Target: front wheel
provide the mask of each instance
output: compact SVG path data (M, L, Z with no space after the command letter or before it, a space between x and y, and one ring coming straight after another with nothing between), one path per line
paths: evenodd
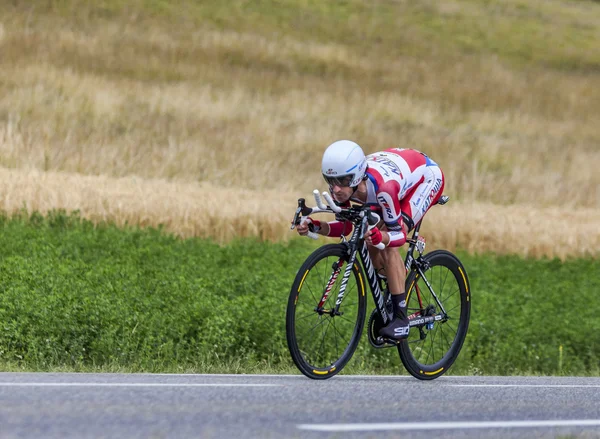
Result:
M355 260L340 306L336 307L342 279L348 263L349 256L345 244L328 244L318 249L309 256L298 272L292 286L288 302L286 316L286 334L289 351L295 364L302 373L311 379L326 379L340 372L350 359L357 348L364 324L366 311L365 294L365 279L360 265Z
M432 380L444 374L454 362L458 356L466 336L470 317L470 287L465 269L456 256L446 250L436 250L424 256L424 278L414 267L407 277L407 314L411 320L434 316L435 320L426 324L411 326L409 337L398 345L399 355L404 366L411 375L422 380Z

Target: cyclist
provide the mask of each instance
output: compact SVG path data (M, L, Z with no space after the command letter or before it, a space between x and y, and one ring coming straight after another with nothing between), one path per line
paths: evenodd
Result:
M402 259L397 249L406 242L408 232L421 221L430 207L436 203L441 196L444 188L444 176L439 166L425 154L414 149L392 148L365 156L363 150L357 143L347 140L333 142L325 151L322 160L322 174L336 203L341 206L349 207L351 202L371 205L375 209L381 211L382 221L368 232L365 238L375 268L386 276L393 303L394 319L380 330L380 335L391 339L400 340L409 336L409 322L407 317L405 284L406 274ZM353 228L350 222L337 219L329 222L322 222L309 217L297 228L299 235L306 235L309 230L325 236L338 237L349 234ZM382 251L374 247L381 242L386 246Z

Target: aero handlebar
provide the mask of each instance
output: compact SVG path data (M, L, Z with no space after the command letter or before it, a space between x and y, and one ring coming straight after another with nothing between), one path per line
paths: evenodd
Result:
M292 224L291 229L294 229L296 226L305 222L310 214L325 212L332 213L339 213L343 211L343 209L335 203L328 192L323 192L322 195L328 205L323 204L319 191L316 188L313 193L317 206L312 208L305 205L305 199L303 198L298 199L298 206ZM367 213L368 217L369 230L376 226L380 219L379 215L370 211ZM318 234L309 230L307 236L312 239L318 239ZM381 243L374 246L380 250L385 248L385 244Z

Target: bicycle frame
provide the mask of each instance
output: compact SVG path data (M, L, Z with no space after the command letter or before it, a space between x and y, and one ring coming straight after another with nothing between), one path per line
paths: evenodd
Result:
M375 209L379 205L338 206L329 193L322 193L329 206L321 203L319 191L314 191L317 207L309 209L300 198L291 229L298 225L300 234L315 239L329 230L348 230L350 225L354 226L349 236L340 236L341 242L327 244L311 253L297 272L289 294L286 316L286 336L292 359L302 373L312 379L326 379L340 372L349 361L359 345L362 332L366 330L369 342L375 348L396 347L403 365L413 377L423 380L432 380L443 374L455 361L465 339L470 312L469 285L463 266L453 253L441 249L425 254L425 240L420 235L420 220L409 235L402 262L398 259L397 248L385 249L384 243L366 245L371 229L379 224L381 211ZM396 269L406 269L406 312L411 329L406 339L394 339L380 334L394 316L391 298L400 298L390 294L391 285L397 286L394 280L403 276L403 272L395 273ZM305 218L319 212L335 213L338 224L329 223L330 227L321 222L324 230L319 228L319 222ZM387 278L378 270L380 261L385 263L388 255L394 257L395 266L385 265ZM365 304L365 291L369 287L376 307ZM435 204L445 204L449 198L443 195ZM376 253L375 248L388 254ZM370 315L366 324L367 311Z
M349 240L342 242L348 246L349 259L344 272L336 302L335 308L329 312L333 315L340 315L339 309L345 295L347 284L351 275L353 266L356 261L356 255L358 254L365 270L369 287L376 307L385 327L394 317L387 310L385 297L381 287L381 281L375 270L367 245L362 238L368 226L367 215L364 215L360 221L355 221L353 232ZM422 253L424 249L424 241L419 239L420 222L415 228L411 237L408 241L409 245L404 262L407 274L413 267L419 274L429 289L441 312L433 316L421 316L419 312L409 315L410 326L422 326L435 321L445 320L446 312L441 302L438 298L432 286L427 279L424 273L427 269L427 264L422 258ZM333 270L320 302L315 311L321 314L326 312L323 307L340 273L339 262L334 263ZM415 290L420 308L422 311L423 305L418 285ZM416 248L420 255L415 259L414 254Z
M342 237L344 243L348 248L349 259L344 272L336 302L335 308L330 311L323 310L323 306L328 298L332 288L340 273L339 266L339 261L334 264L333 270L319 304L315 310L318 314L330 313L334 315L340 315L339 309L344 297L349 279L358 253L367 276L368 284L376 306L385 327L394 317L387 311L386 302L381 286L379 277L376 272L366 244L363 238L369 228L369 224L375 214L371 211L369 205L358 208L343 209L336 205L325 191L323 194L330 207L325 206L321 201L318 193L315 189L314 193L318 208L308 208L302 198L298 200L298 208L292 223L292 228L301 222L301 217L320 212L343 213L349 216L348 220L353 223L353 231L349 241ZM424 273L428 268L427 263L423 258L425 242L419 239L420 221L415 227L411 238L406 240L409 244L404 262L407 275L413 267L428 287L441 312L433 316L423 316L419 313L423 308L423 304L418 286L415 287L420 309L419 311L408 316L411 326L423 326L430 323L447 319L447 314L441 302L438 298ZM447 203L447 197L443 197L438 203L442 204ZM413 252L417 249L419 256L415 258ZM317 238L314 233L312 238ZM377 223L378 219L373 224Z
M364 268L365 268L369 286L377 309L382 319L384 326L390 322L393 317L387 310L383 293L380 284L380 280L375 271L366 243L359 239L362 235L356 226L354 232L347 244L350 246L350 259L348 263L344 274L344 278L349 278L357 251L356 247L358 242L362 243L359 254ZM422 258L422 249L418 248L419 256L415 259L414 252L417 246L422 246L424 250L424 242L418 239L419 235L420 223L415 227L412 236L408 241L409 243L405 259L405 267L407 274L412 268L416 269L420 276L424 281L431 293L441 312L433 316L422 316L419 311L408 316L410 326L423 326L432 322L445 320L447 314L441 302L438 298L432 286L427 279L424 273L427 270L426 263ZM339 307L344 296L346 285L343 281L337 298L335 312L339 314ZM415 291L420 309L423 310L423 305L420 289L416 286Z

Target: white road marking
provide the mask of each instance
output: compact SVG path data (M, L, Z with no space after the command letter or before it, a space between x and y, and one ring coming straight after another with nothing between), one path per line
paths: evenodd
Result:
M442 429L446 430L494 428L525 428L548 427L579 427L600 426L600 420L541 420L535 421L500 421L478 422L433 422L411 423L375 423L337 424L300 424L296 427L303 430L326 432L349 432L372 431L409 430L435 430Z
M84 382L0 382L0 387L279 387L282 385L276 384L257 384L241 383L237 384L229 383L171 383L104 383L92 382L88 383Z
M156 373L154 374L147 374L155 376L159 375L168 376L185 376L189 377L193 376L200 377L220 377L243 378L288 378L306 381L308 378L301 374L218 374L164 374ZM342 380L363 380L367 379L374 380L386 380L407 381L417 383L422 383L422 381L418 380L411 376L407 375L336 375L325 381L332 382ZM443 376L441 380L449 380L453 381L459 379L470 379L473 377L461 376Z
M584 384L579 385L577 384L444 384L445 387L474 387L478 388L485 387L497 388L508 387L516 387L539 388L600 388L600 385Z

